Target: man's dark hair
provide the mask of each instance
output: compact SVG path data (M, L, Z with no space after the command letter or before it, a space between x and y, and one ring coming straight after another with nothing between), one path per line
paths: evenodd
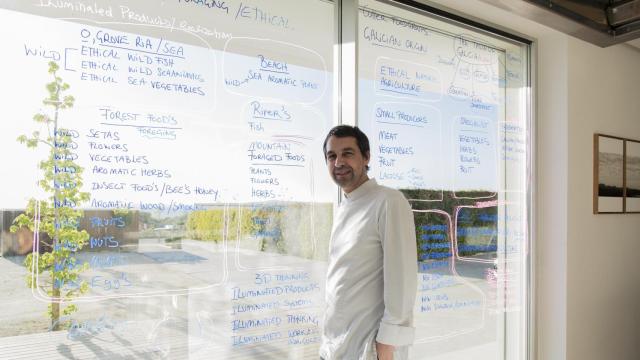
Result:
M365 133L360 130L357 126L339 125L332 128L327 135L324 142L323 146L323 150L325 161L327 160L326 149L328 140L332 135L339 138L350 137L354 137L356 140L359 149L364 158L370 158L370 149L369 140ZM369 166L367 164L366 169L369 170Z

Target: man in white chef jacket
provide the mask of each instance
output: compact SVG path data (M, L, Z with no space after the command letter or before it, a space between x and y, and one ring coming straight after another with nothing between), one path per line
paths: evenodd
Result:
M336 184L342 189L344 196L335 216L332 230L326 287L326 309L320 357L325 360L401 360L407 358L408 350L414 339L413 310L417 285L417 254L414 222L410 205L401 192L378 184L367 175L370 152L368 137L359 129L345 124L332 128L326 138L323 148L329 173Z

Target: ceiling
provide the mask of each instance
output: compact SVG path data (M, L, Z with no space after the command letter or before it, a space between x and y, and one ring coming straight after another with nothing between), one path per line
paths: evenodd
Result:
M640 49L640 39L637 39L627 42L628 44L637 48Z
M480 0L499 7L549 27L599 46L605 47L621 43L627 43L640 49L640 0L505 0Z

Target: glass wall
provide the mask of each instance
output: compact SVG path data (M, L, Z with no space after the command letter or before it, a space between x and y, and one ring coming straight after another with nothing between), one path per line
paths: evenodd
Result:
M341 198L326 171L321 149L326 131L337 123L336 70L358 73L358 124L370 137L372 148L370 177L405 194L414 209L419 256L418 291L415 308L416 341L411 359L526 359L528 318L529 118L529 46L419 12L373 1L359 2L357 70L335 63L337 25L335 3L323 0L235 1L98 1L5 1L0 4L0 31L4 34L2 63L5 73L0 95L4 100L0 134L5 164L0 169L0 265L1 273L0 358L93 359L129 358L204 359L317 359L324 308L324 281L333 213Z
M528 162L528 45L505 39L413 9L389 5L374 1L360 1L358 51L358 123L372 139L371 175L383 184L401 190L410 201L413 209L418 246L418 294L414 310L417 336L412 352L413 359L525 359L527 349L528 243L527 230L528 208L527 168Z
M0 135L7 161L2 170L2 246L3 285L0 358L165 358L169 359L298 358L317 353L320 320L323 311L325 266L335 190L325 173L321 147L325 132L333 125L333 98L334 4L324 1L99 1L2 2L0 32L5 33L2 61L6 84L0 91L4 101Z

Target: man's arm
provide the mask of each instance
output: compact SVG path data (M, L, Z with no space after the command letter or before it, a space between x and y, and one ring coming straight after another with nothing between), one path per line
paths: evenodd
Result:
M379 222L382 239L383 256L384 298L385 309L380 324L376 340L379 344L395 346L402 346L409 345L414 341L413 312L417 288L417 255L415 229L413 214L407 201L399 192L396 196L392 196L387 202L386 208ZM384 352L389 351L387 347L380 347L377 343L377 348L381 348Z

